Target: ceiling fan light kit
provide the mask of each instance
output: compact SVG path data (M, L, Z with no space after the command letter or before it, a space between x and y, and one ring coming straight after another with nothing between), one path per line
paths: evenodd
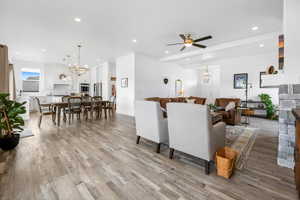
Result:
M181 34L179 35L180 37L183 41L183 43L178 43L168 44L168 46L179 45L185 45L179 50L182 51L187 47L196 46L194 47L202 48L206 48L207 46L199 44L196 43L202 41L210 39L212 39L212 36L207 36L197 39L194 40L191 35L192 34Z

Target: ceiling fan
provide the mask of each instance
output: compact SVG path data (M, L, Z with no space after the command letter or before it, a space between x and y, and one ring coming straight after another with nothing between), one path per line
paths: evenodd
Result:
M179 43L167 44L167 46L180 45L185 45L179 50L182 51L187 47L194 46L200 48L206 48L207 46L199 44L196 43L202 41L210 39L212 39L212 36L207 36L197 39L194 40L191 35L192 34L180 34L181 39L183 39L183 43Z

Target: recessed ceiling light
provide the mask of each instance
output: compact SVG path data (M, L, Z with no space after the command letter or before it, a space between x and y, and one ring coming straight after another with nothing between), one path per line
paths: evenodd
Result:
M133 43L137 43L137 40L135 39L132 40Z
M253 32L254 31L255 31L259 29L259 27L257 26L255 26L251 28Z
M167 50L166 49L165 54L169 54L169 51Z
M184 59L187 61L188 61L192 60L189 58Z
M263 48L264 46L264 44L260 44L259 47Z
M73 21L77 22L81 22L81 19L77 17L73 19L75 20Z
M42 52L46 52L48 50L44 49L41 49Z

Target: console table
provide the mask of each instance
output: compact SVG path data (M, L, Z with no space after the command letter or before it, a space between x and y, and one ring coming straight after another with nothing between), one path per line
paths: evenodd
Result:
M267 118L267 114L265 106L262 101L247 100L249 101L245 102L247 101L242 101L242 107L247 107L248 109L247 111L243 112L242 111L242 115L247 115L252 117L263 118Z

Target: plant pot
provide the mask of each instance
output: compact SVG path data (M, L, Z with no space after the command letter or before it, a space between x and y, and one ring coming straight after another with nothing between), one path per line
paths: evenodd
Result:
M20 138L20 134L11 134L13 135L5 136L0 138L0 148L3 150L11 150L15 148L19 143Z

